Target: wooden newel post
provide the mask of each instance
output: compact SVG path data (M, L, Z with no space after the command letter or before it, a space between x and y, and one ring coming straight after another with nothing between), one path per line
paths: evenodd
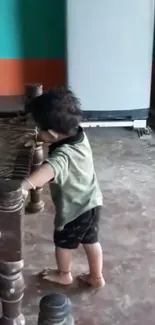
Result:
M35 213L43 211L44 207L44 203L41 199L42 188L38 188L35 190L31 190L30 193L30 201L26 209L27 211L31 213ZM36 97L41 95L43 92L43 86L40 84L28 84L30 85L26 85L26 97L25 110L28 110L28 112L32 112L26 107L30 107L30 105L29 105L32 99ZM44 156L42 144L41 142L36 142L36 145L34 154L32 167L31 171L34 171L41 166L42 162L43 162Z
M3 182L1 179L0 184L0 299L2 303L2 317L0 320L0 325L24 325L25 323L24 317L21 312L21 305L24 292L24 281L22 273L23 266L22 251L22 243L23 231L22 227L23 203L22 193L19 181L7 180L9 181L4 180Z
M38 325L74 325L74 320L71 314L71 303L69 299L65 295L57 293L49 295L43 297L40 302L40 308L38 320Z

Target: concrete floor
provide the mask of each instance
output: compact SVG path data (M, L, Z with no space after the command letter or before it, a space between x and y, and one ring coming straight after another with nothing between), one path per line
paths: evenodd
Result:
M90 129L88 133L93 149L95 166L104 197L104 208L100 228L101 232L100 238L104 253L104 274L106 281L106 287L100 291L90 290L75 283L70 288L64 289L48 283L39 283L35 275L39 271L46 266L55 267L54 248L52 240L53 222L53 210L47 187L44 189L43 198L45 202L45 211L39 215L25 215L25 271L26 287L23 310L26 317L26 325L37 324L37 317L39 300L42 296L56 291L65 292L71 299L73 306L73 314L77 325L154 325L155 319L155 310L154 306L155 296L155 139L140 140L134 131L120 129ZM87 270L87 266L83 252L81 248L74 253L73 271L74 275Z

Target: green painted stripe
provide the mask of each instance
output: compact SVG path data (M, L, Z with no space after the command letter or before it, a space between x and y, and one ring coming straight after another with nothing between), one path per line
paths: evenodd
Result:
M37 58L63 58L65 51L65 0L0 0L0 58Z

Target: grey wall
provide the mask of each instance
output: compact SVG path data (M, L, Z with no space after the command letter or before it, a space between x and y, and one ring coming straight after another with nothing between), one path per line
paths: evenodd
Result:
M68 83L82 100L83 109L88 110L121 110L145 108L149 107L150 103L150 93L153 37L154 0L77 0L67 0L67 16L68 54Z

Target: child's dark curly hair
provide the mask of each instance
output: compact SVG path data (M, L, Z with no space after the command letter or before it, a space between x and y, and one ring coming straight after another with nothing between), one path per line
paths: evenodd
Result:
M57 88L49 90L42 95L35 98L31 103L31 110L33 118L37 124L43 131L52 130L58 133L63 134L70 136L75 133L79 125L82 120L83 115L80 107L80 103L72 91L64 88Z

